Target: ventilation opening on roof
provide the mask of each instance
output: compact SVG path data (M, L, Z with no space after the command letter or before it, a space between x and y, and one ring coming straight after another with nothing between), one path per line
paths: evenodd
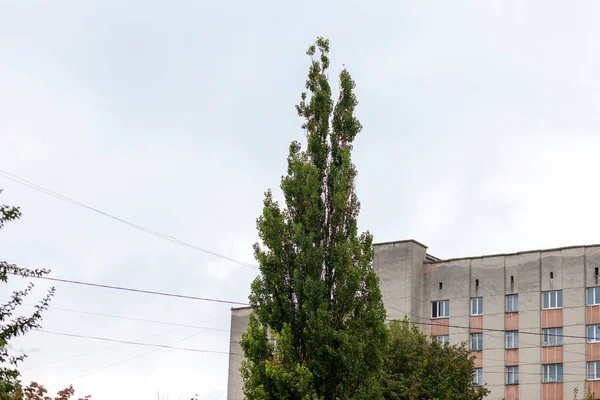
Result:
M514 276L511 276L510 279L510 283L513 284L514 284Z
M479 287L479 279L476 279L475 282L475 286L478 287Z
M595 267L595 276L598 276L599 274L599 268L597 267Z
M553 279L554 275L553 272L550 272L550 279Z
M441 282L439 282L439 288L441 291L443 287L443 283Z

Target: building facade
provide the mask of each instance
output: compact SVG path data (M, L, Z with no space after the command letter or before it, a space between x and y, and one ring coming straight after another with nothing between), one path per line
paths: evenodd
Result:
M573 399L574 388L578 388L580 396L587 390L592 391L600 398L600 245L584 246L442 260L427 254L427 246L413 240L375 244L374 267L379 277L388 320L408 318L436 340L453 343L466 342L475 357L474 381L491 389L489 399L522 400L536 399L551 400ZM239 370L243 359L239 341L247 326L250 308L232 309L228 389L228 400L243 400L242 382Z

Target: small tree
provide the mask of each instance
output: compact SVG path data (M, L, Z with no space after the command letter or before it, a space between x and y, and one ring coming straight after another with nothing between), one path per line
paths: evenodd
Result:
M376 275L372 267L374 253L371 234L358 235L357 220L360 206L355 191L356 169L351 160L352 143L362 128L354 112L358 103L353 91L355 84L347 70L343 69L339 76L340 91L338 101L334 102L328 77L329 59L329 42L320 37L307 53L311 61L306 87L311 94L302 93L297 112L303 119L307 142L305 151L297 141L292 143L289 150L287 175L282 178L281 186L287 208L283 208L274 200L270 191L266 193L263 212L257 223L261 245L255 244L255 256L260 266L260 274L253 283L250 300L253 310L247 331L240 342L246 359L242 367L246 399L381 399L380 379L385 341L385 313Z
M487 396L490 392L484 387L475 388L473 381L474 365L470 351L463 345L442 345L436 340L432 340L425 335L415 326L411 326L406 318L400 322L391 322L389 329L388 342L383 377L384 398L392 400L432 399L443 400L449 399L456 400L480 400Z
M578 397L579 388L576 387L573 392L574 394L573 400L596 400L595 393L588 390L587 391L588 383L587 378L584 385L586 395L582 398L578 398Z
M27 356L23 354L15 355L9 354L8 344L11 339L23 335L28 331L39 327L43 312L48 306L50 300L54 293L54 288L50 289L43 299L36 304L34 312L28 316L13 317L18 307L23 303L23 299L32 291L34 284L30 282L23 290L14 291L7 302L0 305L0 400L12 400L12 396L20 390L18 365ZM31 270L18 267L5 261L0 261L0 281L7 283L10 276L19 275L24 277L35 276L39 277L48 274L49 270ZM0 230L8 222L19 219L21 215L19 208L0 204Z
M14 391L10 398L12 400L70 400L73 395L74 397L74 390L72 385L64 389L59 391L55 397L47 396L48 391L45 387L35 382L31 382L27 387L17 389L19 390ZM88 400L92 397L89 395L77 400Z

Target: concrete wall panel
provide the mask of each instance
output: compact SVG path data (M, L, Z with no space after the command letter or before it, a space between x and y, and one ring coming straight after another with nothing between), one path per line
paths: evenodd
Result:
M523 378L520 378L519 393L520 399L542 399L541 394L541 385L539 379L533 383L523 383ZM539 369L536 373L539 374ZM522 371L522 368L519 369Z
M587 343L586 346L586 360L589 361L600 361L600 343ZM598 394L600 395L600 391Z
M483 314L496 314L505 313L505 296L502 294L498 295L485 296L483 299Z
M586 287L600 286L599 278L595 276L595 268L600 268L600 246L597 247L586 247L584 253L585 253L586 273Z
M505 350L505 364L508 366L514 366L519 364L519 350L517 349L509 349Z
M503 282L505 281L504 272L504 256L499 256L497 257L485 257L482 262L483 268L483 277L480 283L482 290L479 292L485 297L504 295L504 286Z
M566 249L562 250L562 289L573 288L581 288L585 286L584 250L585 249L581 247L579 248Z
M387 244L376 247L373 267L379 278L379 284L382 294L388 317L398 319L402 319L404 315L410 314L409 306L410 302L406 300L410 295L409 286L412 276L412 270L408 267L412 262L412 257L411 246L404 244Z
M469 330L461 327L468 327L470 323L470 318L467 314L462 316L450 316L450 325L449 329L450 339L451 343L455 344L459 344L466 341L468 347L470 337L469 336Z
M586 323L589 324L600 324L600 306L587 306L586 309Z
M528 292L539 292L541 287L540 284L540 252L534 252L532 253L521 254L517 256L518 262L518 280L519 280L517 289L520 294Z
M582 286L578 288L566 288L562 289L563 295L563 308L581 307L586 305L586 293Z
M533 329L539 329L541 321L540 316L540 311L523 311L519 313L519 319L520 329L525 330L531 331Z
M518 294L519 308L519 312L534 311L538 312L541 308L541 296L540 292L524 292Z
M578 307L572 307L563 309L563 323L565 326L572 325L584 325L586 320L586 306L580 306ZM573 290L572 288L568 290ZM581 289L578 290L581 291Z
M542 385L542 400L564 400L563 383L546 383Z
M510 331L519 329L519 323L518 325L519 317L519 313L513 312L511 313L506 313L505 316L505 330Z
M505 351L502 347L497 349L487 349L483 351L483 362L484 380L491 386L499 385L504 386L504 370L505 366L504 359ZM501 395L505 392L502 387ZM484 339L484 350L485 348L485 337ZM486 370L491 373L486 374ZM491 396L490 396L490 398L496 398Z
M562 252L559 250L555 251L546 251L541 253L541 287L542 291L547 291L561 289L562 287L562 275L561 271L562 265ZM553 277L551 279L551 272Z
M494 314L492 315L484 315L483 320L484 328L496 330L500 330L501 331L484 330L483 335L483 346L484 350L491 349L505 349L505 333L503 332L504 328L504 314Z
M518 255L510 255L505 257L505 292L506 294L519 292L519 278L520 260ZM513 282L511 285L511 275L513 278Z
M519 398L519 386L517 385L507 385L506 388L505 396L505 400L518 400Z
M244 398L242 389L243 385L240 369L243 359L243 351L239 343L243 332L247 330L249 321L249 317L251 313L251 308L231 309L231 326L229 354L228 384L227 395L227 400L243 400Z

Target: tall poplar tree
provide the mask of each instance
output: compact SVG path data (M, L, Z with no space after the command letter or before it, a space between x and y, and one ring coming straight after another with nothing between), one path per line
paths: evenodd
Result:
M250 301L253 308L248 329L241 342L245 357L242 369L245 396L249 399L381 399L380 378L386 339L385 314L377 277L372 267L374 253L371 233L358 234L357 221L360 205L355 192L356 169L351 159L352 143L362 127L355 115L355 108L358 103L354 92L355 84L345 67L339 74L339 99L334 102L328 77L329 59L329 42L321 37L306 51L311 61L306 87L296 108L302 119L307 141L305 151L297 141L292 142L289 149L287 174L282 177L281 186L285 199L285 207L280 206L270 191L266 191L263 212L256 222L261 243L254 246L255 256L260 266L260 273L253 283Z

